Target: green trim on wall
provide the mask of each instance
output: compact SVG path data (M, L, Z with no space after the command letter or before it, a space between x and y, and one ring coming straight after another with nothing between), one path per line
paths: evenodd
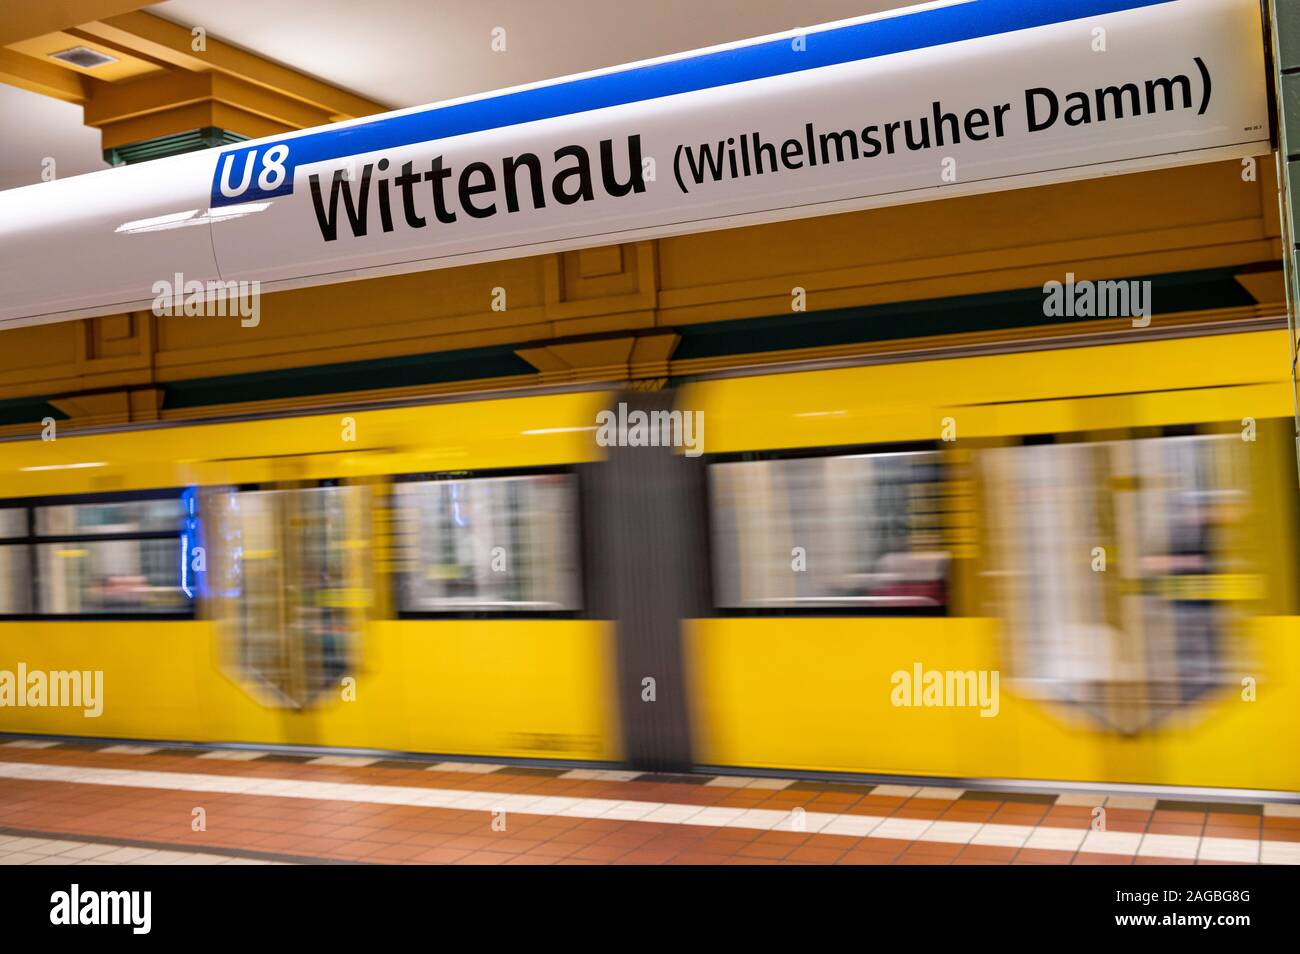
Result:
M674 360L721 357L743 353L755 353L1029 327L1096 319L1088 318L1049 318L1044 316L1044 294L1042 288L1027 289L917 301L703 323L677 328L682 340L672 356ZM1139 277L1127 280L1151 281L1152 315L1253 305L1255 300L1233 277L1244 269L1234 267Z
M68 416L51 405L41 396L0 400L0 426L28 423L38 423L48 416L57 420L65 420Z
M537 370L521 358L507 345L374 360L351 362L197 379L163 384L164 407L168 409L201 407L208 405L292 398L356 391L445 383L465 380L535 374Z

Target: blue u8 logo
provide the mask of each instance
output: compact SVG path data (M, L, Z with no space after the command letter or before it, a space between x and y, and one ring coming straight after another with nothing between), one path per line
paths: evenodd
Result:
M293 190L292 174L293 164L289 162L290 147L285 142L268 146L263 145L230 151L218 157L212 188L211 207L218 207L262 199L273 196L291 194Z

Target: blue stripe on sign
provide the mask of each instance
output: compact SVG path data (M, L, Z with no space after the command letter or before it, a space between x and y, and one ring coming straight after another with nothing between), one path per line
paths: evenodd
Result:
M1028 29L1083 18L1168 3L1177 0L973 0L967 3L807 33L805 50L796 50L788 37L500 95L449 106L432 106L428 109L255 146L234 148L219 155L212 186L211 205L217 207L293 193L293 171L297 166L669 96ZM246 188L230 198L221 193L221 180L228 165L227 180L236 188L247 177ZM257 183L265 172L266 188Z

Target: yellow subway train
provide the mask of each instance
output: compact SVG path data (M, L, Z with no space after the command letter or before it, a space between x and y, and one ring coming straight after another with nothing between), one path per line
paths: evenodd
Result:
M1286 331L1257 331L1065 348L720 374L659 391L582 390L477 396L205 423L165 424L0 442L0 675L0 733L624 764L655 769L715 768L941 779L1007 779L1300 791L1300 625L1296 581L1297 483ZM102 711L26 694L22 673L102 672ZM637 414L662 441L628 433Z

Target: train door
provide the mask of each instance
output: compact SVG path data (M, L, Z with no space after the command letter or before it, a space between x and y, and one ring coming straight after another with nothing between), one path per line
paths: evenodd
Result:
M1250 499L1245 445L1237 435L1203 433L1093 442L1052 442L984 451L982 468L991 499L990 535L999 613L1007 623L1007 657L1019 690L1128 737L1153 729L1230 682L1241 653L1237 638L1243 601L1257 598L1258 578L1251 575L1245 529Z
M212 606L219 628L223 665L264 704L302 710L324 694L338 692L341 682L358 664L363 628L372 599L371 487L360 484L323 484L305 487L216 491L205 502L211 521L213 550Z

